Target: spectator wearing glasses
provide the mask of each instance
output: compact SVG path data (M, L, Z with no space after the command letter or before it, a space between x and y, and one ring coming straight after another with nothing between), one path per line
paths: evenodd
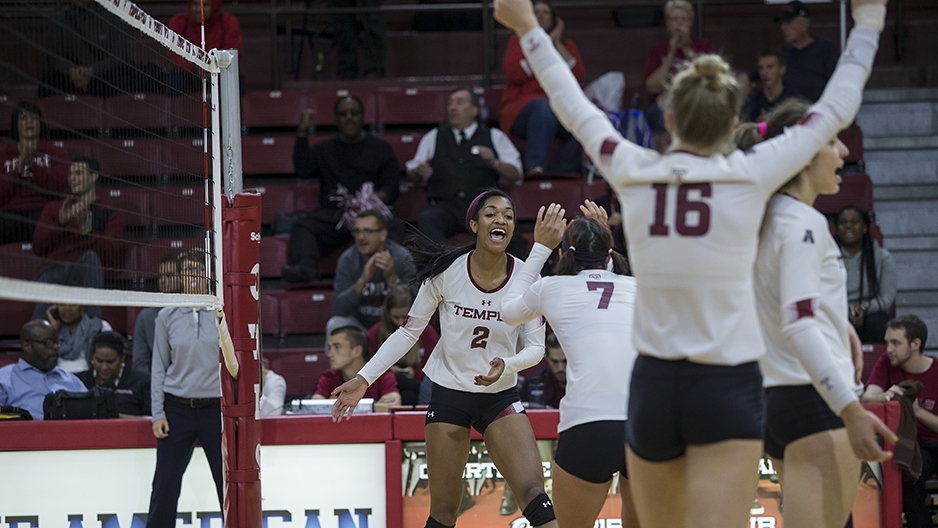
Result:
M294 151L294 164L297 177L303 179L317 179L320 183L320 207L296 220L290 229L289 254L289 265L283 267L281 274L284 281L295 283L309 282L319 278L319 260L321 255L346 246L352 239L350 232L357 214L370 209L378 210L391 222L388 226L393 240L403 241L403 224L393 214L390 208L399 195L400 171L395 153L390 144L364 131L364 105L359 98L349 95L338 98L334 106L338 136L320 141L311 147L308 141L309 130L317 112L308 108L301 116Z
M156 317L160 313L161 307L149 307L141 311L135 322L132 345L133 349L133 357L132 370L141 372L150 377ZM167 254L160 260L158 270L158 288L161 293L180 293L181 289L178 269L177 254Z
M18 407L29 412L34 420L43 420L43 401L46 394L59 390L76 391L84 391L86 386L73 374L65 371L58 367L58 340L56 330L47 320L32 320L23 325L20 332L20 337L23 354L17 363L0 368L0 406L11 406Z
M334 285L333 307L335 315L327 322L326 335L331 335L333 330L346 326L355 326L365 332L382 318L384 300L392 286L400 283L409 284L416 273L415 264L410 254L403 246L389 239L385 218L379 211L365 210L358 215L351 230L354 240L354 245L345 250L339 258Z

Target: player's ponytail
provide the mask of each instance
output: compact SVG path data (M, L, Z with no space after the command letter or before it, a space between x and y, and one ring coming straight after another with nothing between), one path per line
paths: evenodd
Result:
M614 272L623 275L629 274L627 259L613 250L613 238L608 226L593 219L581 217L573 220L568 226L565 232L562 244L563 254L555 266L555 275L575 275L585 269L605 269L607 258L611 257Z

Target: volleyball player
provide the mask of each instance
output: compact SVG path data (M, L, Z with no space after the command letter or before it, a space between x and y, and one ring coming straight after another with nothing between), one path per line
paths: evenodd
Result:
M731 150L730 138L741 103L739 89L728 65L716 55L699 56L673 80L664 120L674 140L670 152L663 154L629 143L613 128L605 114L590 103L536 21L528 0L496 0L495 18L518 34L525 54L562 124L573 133L620 197L631 264L637 280L634 344L639 355L633 368L627 421L628 465L634 502L642 528L686 526L720 528L745 525L757 481L756 465L762 453L762 380L756 360L765 352L755 310L752 274L759 228L768 198L788 179L808 163L820 147L853 120L858 109L885 19L885 0L852 0L855 25L826 91L801 123L746 153Z
M516 281L512 283L502 302L501 315L508 324L518 324L546 317L567 357L567 391L560 403L559 437L553 470L553 497L558 523L563 528L592 528L604 504L613 474L620 472L619 489L622 502L622 527L638 528L632 503L625 460L624 440L629 378L636 354L631 342L631 323L633 316L635 280L626 274L629 269L624 257L612 251L613 237L606 223L606 212L589 200L580 208L585 216L573 220L565 229L564 211L557 203L539 209L534 232L534 245ZM536 280L544 264L558 245L562 247L554 276Z
M882 461L890 456L875 443L875 432L895 443L895 434L859 404L850 339L853 328L847 320L846 277L838 246L830 234L826 218L812 206L818 195L838 193L840 177L836 173L849 151L835 136L818 150L814 158L771 199L763 222L755 269L755 289L758 313L767 347L760 363L766 389L765 449L778 473L784 501L783 517L786 525L843 528L856 497L860 458ZM808 110L807 103L789 99L774 110L765 124L744 123L736 133L737 145L746 150L796 124Z
M390 336L355 378L332 391L337 400L332 412L334 420L348 418L369 384L393 365L414 345L435 311L440 310L441 337L423 371L434 384L426 418L427 459L431 502L427 528L454 527L463 492L462 474L469 455L471 425L482 434L493 461L516 496L531 526L556 526L552 503L544 491L542 466L533 432L517 393L517 372L537 364L544 355L544 322L537 320L516 328L503 322L499 312L502 298L517 276L523 262L505 253L515 227L513 205L509 197L499 189L480 193L467 210L466 228L476 235L476 241L468 246L447 249L422 238L412 250L422 284L404 325Z

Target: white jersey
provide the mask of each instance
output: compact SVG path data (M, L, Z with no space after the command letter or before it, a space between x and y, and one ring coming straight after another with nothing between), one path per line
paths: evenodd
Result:
M620 197L631 263L637 282L634 342L639 353L665 359L684 359L707 364L736 365L758 359L764 350L756 315L752 278L759 228L767 200L777 188L808 163L820 147L853 120L861 101L862 91L877 47L878 33L874 28L858 26L853 29L845 51L821 99L810 110L803 122L786 130L784 134L756 146L751 152L705 157L679 152L660 154L627 141L612 126L607 116L588 101L543 29L535 29L522 36L522 48L561 123L572 132Z
M559 432L580 424L604 420L625 420L631 374L636 355L631 339L635 292L635 279L604 270L584 270L574 276L567 275L546 277L534 282L541 268L552 252L548 247L535 243L517 281L512 284L502 304L501 313L506 322L517 324L544 316L550 324L567 358L566 391L560 402Z
M506 390L517 386L517 372L541 362L544 352L544 324L542 320L536 320L519 327L509 325L503 321L499 311L503 297L516 277L524 262L508 254L508 276L503 284L491 291L484 290L475 284L470 272L470 253L456 259L448 269L423 283L410 310L405 324L391 335L359 373L370 384L395 363L413 346L435 312L439 309L441 330L439 340L423 370L433 382L453 390L492 393ZM474 385L474 376L487 374L491 367L489 362L498 357L505 361L505 371L498 381L486 387Z
M852 383L853 369L847 326L846 275L838 245L830 234L827 219L812 207L789 196L778 194L771 201L763 224L755 270L755 289L759 319L768 349L760 364L766 387L815 383L819 393L828 401L841 400L833 403L836 413L856 397ZM801 356L811 356L806 363L825 364L813 377L802 360ZM802 339L791 337L801 332L808 336L803 349L798 347ZM834 387L837 383L841 384L840 397ZM833 373L833 377L824 382L823 378Z

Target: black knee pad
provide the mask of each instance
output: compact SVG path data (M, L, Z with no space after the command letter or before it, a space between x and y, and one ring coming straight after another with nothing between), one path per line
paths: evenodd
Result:
M535 527L543 525L555 520L555 516L552 502L546 493L541 493L523 509L523 515L527 518L531 525Z
M455 525L449 526L443 524L433 518L429 516L426 523L425 528L455 528Z

